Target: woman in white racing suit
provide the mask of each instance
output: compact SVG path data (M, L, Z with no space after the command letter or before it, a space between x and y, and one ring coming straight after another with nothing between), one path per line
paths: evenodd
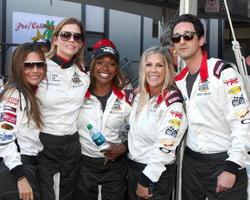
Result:
M35 46L31 43L26 43L17 47L13 53L11 67L12 73L0 96L0 114L1 112L0 122L0 200L14 200L18 199L29 200L40 200L39 188L36 177L37 173L37 158L38 152L42 150L42 146L39 139L39 130L43 125L39 103L35 95L39 83L44 79L46 72L46 66L45 57L38 47Z

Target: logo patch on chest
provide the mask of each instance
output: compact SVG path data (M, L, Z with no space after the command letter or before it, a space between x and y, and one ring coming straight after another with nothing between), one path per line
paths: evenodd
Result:
M79 74L75 72L73 75L72 80L72 81L75 85L79 85L81 82L80 75Z
M206 81L202 82L199 83L197 96L206 96L211 94L209 87L209 83L206 79Z

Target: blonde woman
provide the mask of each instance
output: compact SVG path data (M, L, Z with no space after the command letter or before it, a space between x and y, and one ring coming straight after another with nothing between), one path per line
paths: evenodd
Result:
M80 21L74 18L68 18L63 20L56 26L52 36L51 49L47 56L47 61L48 68L47 75L47 79L40 84L37 95L41 103L41 109L43 116L44 127L43 127L40 135L40 139L44 147L43 151L39 154L39 163L41 167L41 172L39 176L41 193L41 199L50 200L54 200L53 179L54 175L60 173L60 178L59 199L70 200L74 199L74 194L78 173L81 149L76 124L78 114L86 92L90 82L89 76L84 71L83 53L84 45L84 28Z
M170 55L168 51L162 47L151 47L143 53L140 64L139 85L140 91L134 101L129 121L130 129L128 136L129 158L128 181L129 199L133 200L139 197L146 199L152 198L153 199L166 200L171 198L171 193L175 182L176 166L175 162L177 149L183 137L185 129L185 116L183 106L183 100L181 95L174 83L174 78L175 74Z

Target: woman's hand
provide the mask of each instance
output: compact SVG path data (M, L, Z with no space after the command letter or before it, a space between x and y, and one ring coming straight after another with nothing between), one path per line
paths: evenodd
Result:
M104 153L105 157L109 160L114 160L119 156L125 153L127 149L127 147L123 144L112 144L111 142L111 145L110 143L111 147L107 149L104 150Z
M17 181L17 185L19 192L19 199L26 200L34 200L33 192L31 187L27 179L25 177Z

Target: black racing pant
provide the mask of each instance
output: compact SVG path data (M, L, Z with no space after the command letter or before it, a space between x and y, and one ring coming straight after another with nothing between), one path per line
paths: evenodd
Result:
M75 191L77 180L79 173L79 167L81 151L78 132L73 135L63 136L56 136L44 133L40 133L40 138L41 142L44 146L44 150L40 152L38 156L39 170L39 174L38 178L40 186L41 200L55 200L55 195L53 187L54 184L53 177L56 173L60 172L59 199L62 200L74 200Z
M236 177L236 182L232 189L220 193L216 193L217 177L224 171L225 165L225 161L228 156L226 152L224 153L206 154L202 154L192 151L190 148L186 147L184 154L183 160L182 171L182 200L205 200L207 196L209 200L247 200L247 178L246 169L239 170L239 171Z
M19 200L19 193L17 185L17 182L15 178L10 172L8 168L7 168L4 163L2 159L0 162L0 200ZM34 200L40 200L39 185L38 187L37 176L36 157L32 156L22 155L21 158L23 164L23 168L25 173L25 177L26 177L33 190Z
M153 185L150 189L153 195L150 199L151 200L171 200L172 198L172 192L175 184L176 172L176 164L171 164L173 165L167 165L166 167L166 171L163 172L158 182L153 184ZM128 194L129 200L141 200L141 198L136 195L137 184L138 182L138 177L142 172L144 169L146 165L129 160L128 169Z
M94 158L82 155L81 161L80 174L77 186L77 194L75 200L98 200L98 185L101 185L101 200L125 200L126 185L127 165L127 159L125 154L119 157L114 161L109 161L105 164L105 158Z

